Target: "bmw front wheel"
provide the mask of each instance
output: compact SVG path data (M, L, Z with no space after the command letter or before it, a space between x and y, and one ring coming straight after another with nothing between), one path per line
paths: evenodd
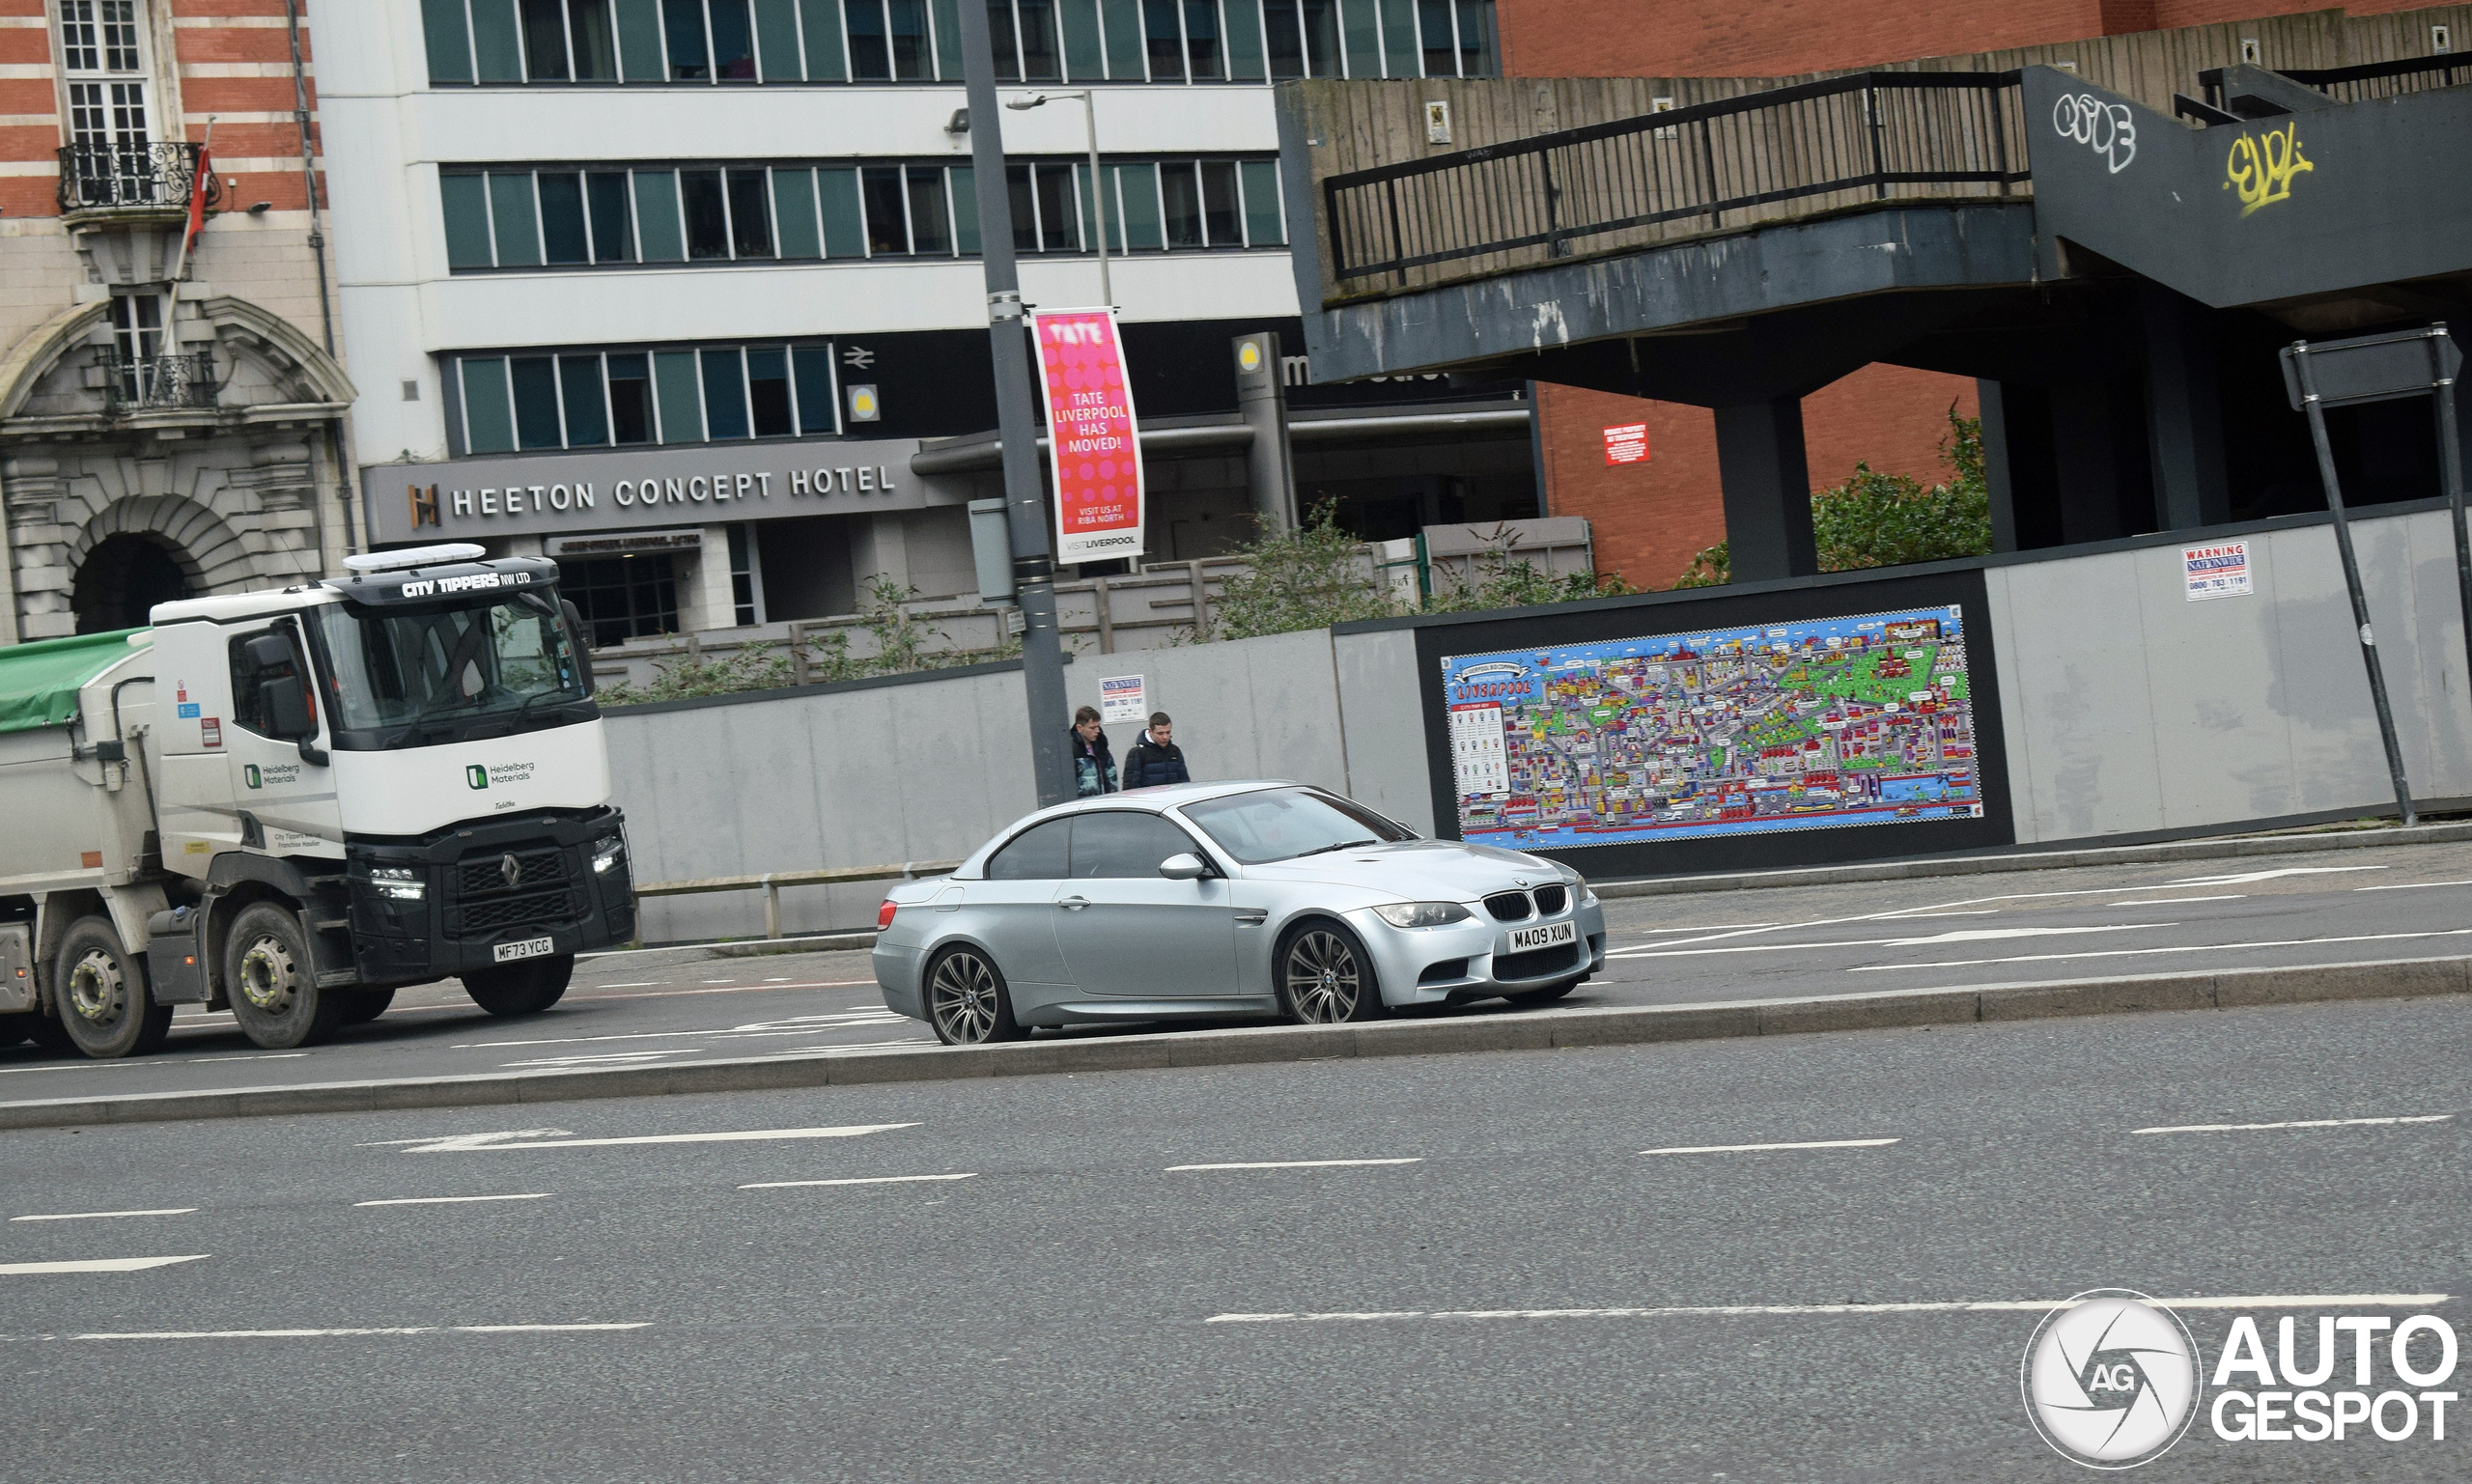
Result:
M1014 1019L1003 975L991 959L975 947L963 946L946 950L932 963L927 975L926 997L931 1025L941 1042L949 1045L973 1045L1019 1040L1028 1034Z
M1278 988L1287 1012L1302 1023L1338 1023L1379 1018L1383 1008L1378 983L1366 955L1353 934L1335 924L1314 922L1289 936L1278 956Z

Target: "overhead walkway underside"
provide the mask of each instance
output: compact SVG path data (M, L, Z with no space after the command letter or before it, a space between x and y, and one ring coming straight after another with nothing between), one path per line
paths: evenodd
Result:
M1320 253L1298 264L1315 380L1448 371L1593 388L1713 407L1736 578L1813 572L1798 399L1864 365L1880 361L1967 376L1981 382L1998 542L2008 548L2068 545L2292 512L2318 504L2304 427L2285 406L2274 350L2293 338L2472 314L2472 61L2430 58L2285 75L2238 66L2188 71L2177 117L2058 70L1857 74L1353 170L1327 168L1349 114L1306 96L1284 120L1292 154L1322 168L1308 191ZM2356 428L2346 455L2370 499L2424 495L2434 448L2405 411ZM1355 154L1372 137L1356 109Z

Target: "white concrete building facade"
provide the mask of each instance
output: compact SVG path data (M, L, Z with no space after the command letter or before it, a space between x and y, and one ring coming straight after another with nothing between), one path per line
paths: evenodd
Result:
M1491 0L999 0L990 11L1004 98L1087 88L1101 164L1094 182L1079 98L973 121L965 115L952 0L312 0L322 31L341 316L359 393L351 412L366 519L377 543L479 538L496 550L559 555L599 641L852 613L878 579L930 598L973 590L965 504L995 488L994 410L969 129L1002 127L1025 300L1053 307L1102 302L1095 246L1103 229L1142 420L1151 500L1145 560L1190 560L1222 552L1252 534L1232 341L1295 328L1298 311L1272 100L1281 76L1488 74L1496 70ZM1536 515L1523 390L1426 382L1310 390L1290 375L1301 500L1335 500L1350 527L1380 540L1436 520Z

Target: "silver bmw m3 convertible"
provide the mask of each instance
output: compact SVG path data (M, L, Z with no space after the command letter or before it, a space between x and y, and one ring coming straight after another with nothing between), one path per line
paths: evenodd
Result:
M1313 1023L1368 1020L1390 1008L1503 997L1525 1004L1559 998L1604 965L1603 909L1580 873L1545 859L1491 847L1429 840L1351 799L1296 782L1246 781L1166 787L1087 798L1029 815L979 849L950 876L903 883L883 905L872 966L889 1009L927 1022L948 1045L1017 1039L1037 1025L1279 1014Z

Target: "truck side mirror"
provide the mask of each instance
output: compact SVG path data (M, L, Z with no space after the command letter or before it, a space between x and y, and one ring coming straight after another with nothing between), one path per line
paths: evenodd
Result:
M573 601L561 598L559 605L576 651L576 659L580 671L581 686L586 695L595 694L597 687L590 658L591 648L579 608Z
M296 741L314 739L317 732L310 709L305 680L296 672L291 675L264 681L260 684L260 709L272 734L281 739Z

